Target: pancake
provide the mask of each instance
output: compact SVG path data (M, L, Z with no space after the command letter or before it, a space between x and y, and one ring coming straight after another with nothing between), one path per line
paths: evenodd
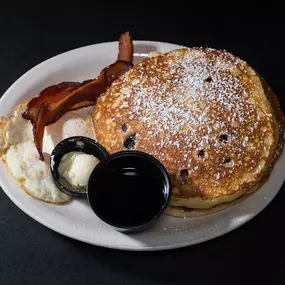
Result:
M170 206L166 209L165 213L171 216L180 217L196 217L203 216L215 213L224 210L241 202L256 192L267 180L268 179L268 175L262 179L262 180L257 183L242 195L238 198L229 202L222 203L209 208L191 208L175 206Z
M112 85L103 96L99 98L93 112L93 124L97 139L110 154L127 149L133 149L151 154L163 163L170 175L173 188L169 207L180 207L192 209L210 209L216 206L238 200L260 184L263 179L268 176L283 147L284 125L284 116L280 109L278 99L267 86L264 80L244 61L224 50L217 50L209 48L182 48L146 59L135 66Z

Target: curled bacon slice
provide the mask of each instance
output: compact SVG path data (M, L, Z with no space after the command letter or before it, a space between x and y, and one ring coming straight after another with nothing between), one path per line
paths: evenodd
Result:
M27 108L27 110L22 114L23 118L28 119L26 120L31 120L32 124L35 121L37 113L39 106L42 102L47 102L51 100L56 96L57 99L61 97L67 96L69 93L78 88L81 84L82 83L76 82L63 82L56 85L53 85L46 88L40 92L39 96L35 97L29 101Z
M133 44L131 36L129 32L125 32L120 36L119 43L119 49L118 60L126 61L129 62L133 62Z
M37 148L41 160L45 160L42 152L44 131L46 126L56 121L65 113L69 111L96 104L97 98L108 89L110 85L133 66L132 60L133 58L133 45L129 33L125 33L121 35L119 42L119 52L117 61L102 70L97 78L88 80L81 82L63 82L59 84L47 87L38 96L34 98L28 103L27 110L22 114L23 118L32 121L33 129L34 142Z

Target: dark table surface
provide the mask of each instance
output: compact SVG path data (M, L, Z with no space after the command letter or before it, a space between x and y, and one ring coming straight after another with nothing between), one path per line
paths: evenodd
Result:
M126 252L101 248L78 242L55 233L32 219L16 207L9 199L4 192L0 190L0 284L134 284L240 284L241 282L255 284L283 284L285 249L284 245L285 233L283 226L285 191L284 186L269 206L250 222L228 234L205 243L181 249L162 252ZM129 30L135 39L164 41L190 46L207 46L226 49L247 61L262 74L280 97L281 105L285 110L284 50L283 46L284 20L276 15L279 8L260 8L253 13L234 13L234 9L222 17L214 13L196 15L194 11L173 11L169 14L165 12L158 14L148 7L143 13L111 13L96 6L91 8L80 4L65 6L49 4L49 10L44 7L6 7L0 7L0 94L2 95L9 86L26 71L47 58L71 49L90 44L116 40L121 32Z

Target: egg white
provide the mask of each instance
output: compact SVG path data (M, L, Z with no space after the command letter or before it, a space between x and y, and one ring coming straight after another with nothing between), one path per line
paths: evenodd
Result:
M13 116L0 118L0 154L2 159L12 176L17 182L28 194L34 198L48 203L59 204L63 204L71 201L71 196L66 195L58 189L54 182L50 171L49 162L50 154L57 143L66 138L79 135L89 137L95 140L92 124L92 113L93 107L84 108L75 111L71 111L65 114L56 122L46 127L43 144L43 151L45 160L41 161L34 143L31 122L22 118L22 114L26 108L26 102L16 108Z

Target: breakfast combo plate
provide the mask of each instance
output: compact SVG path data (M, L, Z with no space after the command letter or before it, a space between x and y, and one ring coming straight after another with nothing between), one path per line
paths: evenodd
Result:
M143 251L172 249L204 242L229 232L249 221L267 206L279 191L285 179L284 130L284 118L278 99L263 77L246 62L227 51L201 47L184 47L168 43L132 40L131 35L126 31L115 41L87 46L66 52L49 59L34 67L15 82L0 99L0 179L1 187L12 201L25 213L43 225L65 236L98 246L126 250Z

